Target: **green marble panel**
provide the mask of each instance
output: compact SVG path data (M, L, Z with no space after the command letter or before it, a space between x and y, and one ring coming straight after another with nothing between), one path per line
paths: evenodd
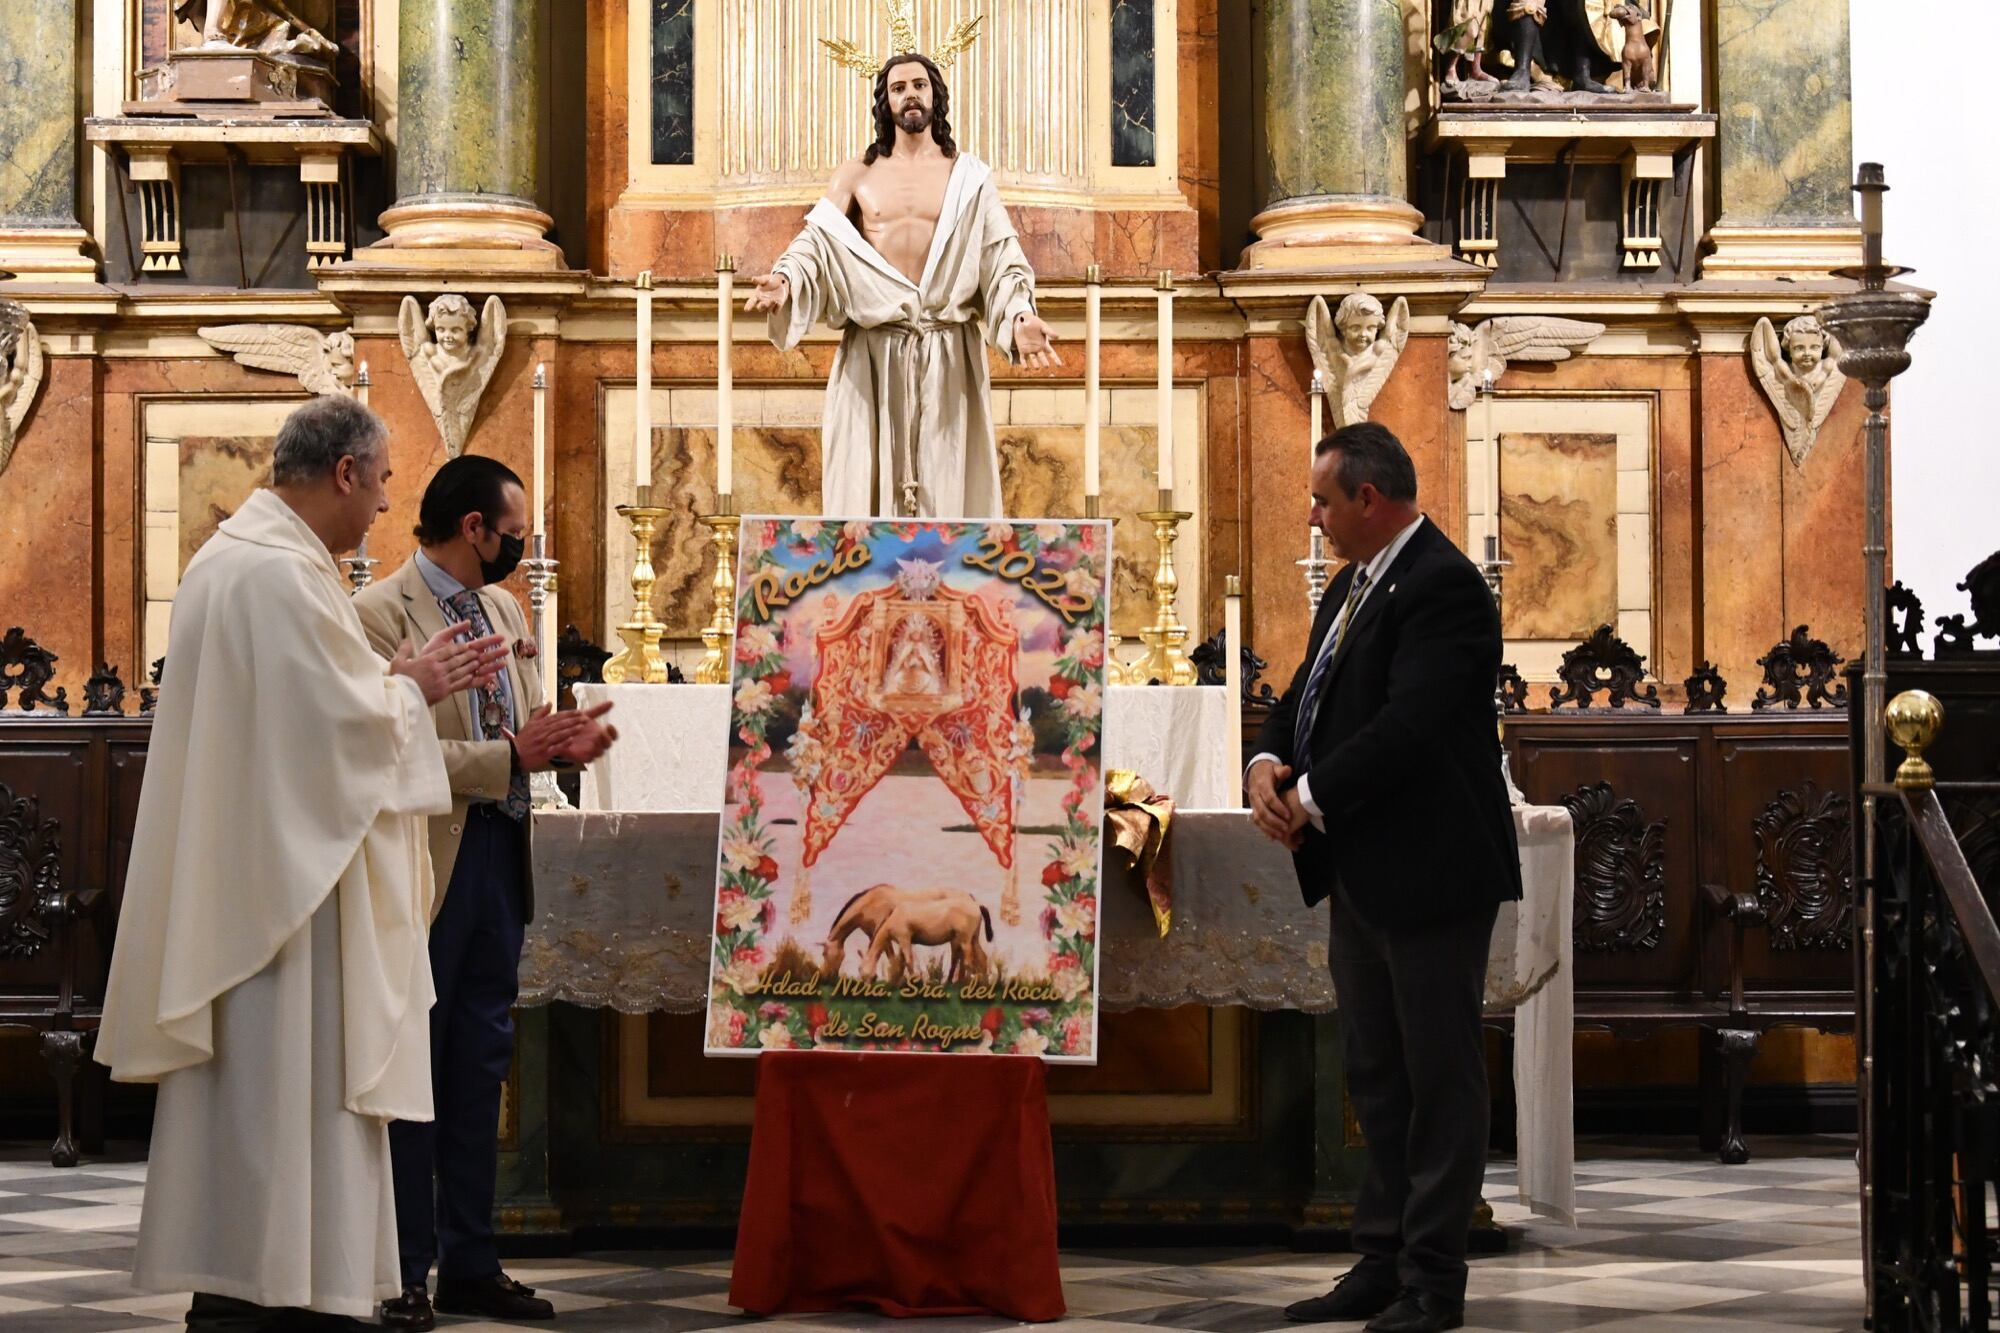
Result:
M434 195L485 195L535 203L539 192L537 162L542 80L540 42L543 0L426 0L401 6L398 185L403 201Z
M1722 216L1727 223L1745 225L1847 221L1851 219L1852 143L1848 0L1715 0L1716 71Z
M1328 195L1405 197L1406 191L1404 20L1399 0L1269 0L1265 7L1266 123L1269 189L1266 203Z
M5 112L0 115L0 222L13 226L75 226L78 26L76 0L20 0L0 5L0 80L4 80Z

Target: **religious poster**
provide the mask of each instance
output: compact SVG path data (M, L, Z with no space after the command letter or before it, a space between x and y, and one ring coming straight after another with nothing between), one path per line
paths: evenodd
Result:
M744 518L738 580L729 771L721 821L706 1052L743 1055L783 1049L1030 1055L1061 1062L1094 1063L1103 782L1101 760L1109 526L1101 521L949 522Z

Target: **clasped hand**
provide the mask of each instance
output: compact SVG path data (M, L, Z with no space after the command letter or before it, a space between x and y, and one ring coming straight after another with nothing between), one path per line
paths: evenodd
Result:
M522 771L533 772L553 768L559 763L581 766L589 764L606 752L618 736L615 728L601 720L613 707L609 701L591 707L554 712L550 705L544 705L516 732L503 732L504 737L510 741Z
M1266 836L1295 852L1301 847L1308 816L1294 785L1280 792L1277 786L1291 778L1292 769L1288 766L1269 759L1253 764L1245 779L1253 822Z

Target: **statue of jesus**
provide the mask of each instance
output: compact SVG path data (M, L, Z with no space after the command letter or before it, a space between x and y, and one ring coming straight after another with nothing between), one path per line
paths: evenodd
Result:
M1059 366L1051 332L1034 309L1034 277L984 163L956 147L949 128L949 91L931 58L907 52L890 57L874 76L875 142L837 172L798 236L746 300L747 313L768 312L769 336L781 350L795 346L817 319L844 333L831 373L824 414L822 512L832 516L1004 518L986 355L988 337L1015 364L1038 368Z

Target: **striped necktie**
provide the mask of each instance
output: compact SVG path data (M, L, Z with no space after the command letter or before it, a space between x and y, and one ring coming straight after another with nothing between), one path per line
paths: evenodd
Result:
M497 677L494 682L474 691L481 739L490 741L503 739L503 730L515 730L508 697L501 692ZM491 623L475 592L468 589L438 600L448 619L473 625L472 637L483 637L493 633ZM517 770L511 774L507 795L498 805L509 818L518 822L526 817L532 805L529 775Z
M1369 574L1366 566L1358 570L1336 621L1328 635L1330 641L1320 655L1309 676L1304 695L1299 702L1294 741L1294 772L1303 772L1308 765L1308 742L1317 713L1323 688L1349 624L1369 584Z

